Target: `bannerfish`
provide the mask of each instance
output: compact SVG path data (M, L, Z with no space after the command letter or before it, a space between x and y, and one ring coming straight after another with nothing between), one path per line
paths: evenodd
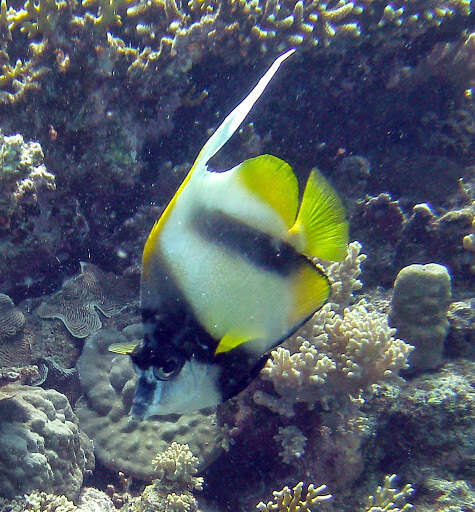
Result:
M140 344L110 346L110 351L130 355L138 376L131 415L144 420L155 415L182 414L221 403L243 390L261 370L271 349L287 338L327 301L331 286L322 270L311 261L314 257L336 261L344 256L348 240L348 225L342 203L330 185L317 170L311 171L299 206L298 181L288 163L272 155L262 155L246 160L228 171L216 171L208 167L208 162L222 147L239 127L280 66L295 50L291 50L278 57L245 99L229 114L203 147L188 174L150 233L143 250L140 298L144 337Z

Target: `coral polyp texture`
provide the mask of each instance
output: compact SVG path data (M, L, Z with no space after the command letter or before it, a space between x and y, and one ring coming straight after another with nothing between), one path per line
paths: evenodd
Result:
M396 330L389 327L386 315L373 309L363 300L353 306L346 309L340 314L332 309L332 305L326 305L310 320L312 329L308 340L298 335L271 352L271 357L262 371L262 377L272 382L275 390L279 396L278 400L261 392L256 392L255 401L287 416L294 415L293 404L303 402L311 407L318 401L341 393L350 395L355 394L373 384L390 380L397 380L399 371L408 367L408 357L414 347L394 337Z
M128 302L132 297L126 280L111 273L104 272L96 266L88 263L81 262L81 273L76 276L65 281L61 289L45 301L37 308L36 313L39 317L46 319L57 318L62 321L70 333L77 338L84 338L97 331L103 326L96 308L108 318L118 313L127 306Z
M78 420L65 396L53 390L46 390L36 387L13 384L2 389L10 397L0 401L0 496L11 498L36 490L64 495L71 499L75 497L82 485L84 473L94 467L94 460L91 443L81 431L78 424Z
M396 329L389 327L387 315L379 311L364 299L353 305L354 293L361 289L362 283L358 278L361 273L361 265L366 259L365 254L360 254L361 244L352 241L343 262L327 265L327 270L332 288L331 301L314 314L311 320L295 335L271 352L271 356L261 373L263 379L271 381L279 398L259 390L253 395L256 402L286 416L293 416L295 403L305 403L310 408L327 397L341 395L356 396L370 385L386 381L397 381L399 371L408 368L408 358L414 347L395 337Z
M0 367L19 366L28 365L31 361L31 347L34 335L30 327L25 326L26 322L25 316L21 310L17 308L9 296L5 294L0 293Z

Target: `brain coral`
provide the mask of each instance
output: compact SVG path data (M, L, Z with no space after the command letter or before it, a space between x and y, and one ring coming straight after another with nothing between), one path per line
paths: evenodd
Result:
M115 330L103 329L91 335L87 340L77 366L85 398L78 403L77 410L81 426L94 441L96 456L108 467L115 471L120 470L138 479L151 480L156 476L152 461L154 453L165 450L172 441L182 444L188 444L193 453L198 456L202 468L210 463L221 452L221 435L217 427L214 414L205 414L201 412L180 416L166 416L142 422L137 422L128 416L135 387L136 375L128 357L120 356L108 352L108 346L113 343L129 341L140 337L141 328L137 327L136 332L130 327L121 332Z
M11 385L2 389L8 393L8 398L0 400L0 495L9 498L38 489L45 492L59 494L72 498L76 495L82 485L84 472L93 466L93 459L91 443L79 429L77 417L73 412L66 397L54 390L47 390L37 387L18 385Z

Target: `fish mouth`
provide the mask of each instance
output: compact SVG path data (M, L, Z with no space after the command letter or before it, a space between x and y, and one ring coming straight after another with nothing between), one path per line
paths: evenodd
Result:
M154 414L150 413L150 409L155 400L160 400L161 392L161 387L159 382L155 380L151 381L143 375L138 377L138 379L130 413L129 413L132 418L139 421L147 419Z

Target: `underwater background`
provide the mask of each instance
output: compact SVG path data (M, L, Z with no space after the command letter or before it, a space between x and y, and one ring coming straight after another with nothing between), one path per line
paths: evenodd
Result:
M474 232L475 38L470 0L82 0L0 0L0 511L208 511L346 512L466 512L474 510ZM177 189L207 138L257 81L273 60L288 48L297 48L230 143L213 160L213 167L224 170L249 157L269 152L289 162L303 185L311 169L317 166L339 192L348 213L351 242L343 262L319 262L331 280L332 298L298 332L274 350L261 374L238 396L215 409L136 422L128 416L137 378L129 359L108 352L109 344L140 339L139 281L142 249L149 231Z

